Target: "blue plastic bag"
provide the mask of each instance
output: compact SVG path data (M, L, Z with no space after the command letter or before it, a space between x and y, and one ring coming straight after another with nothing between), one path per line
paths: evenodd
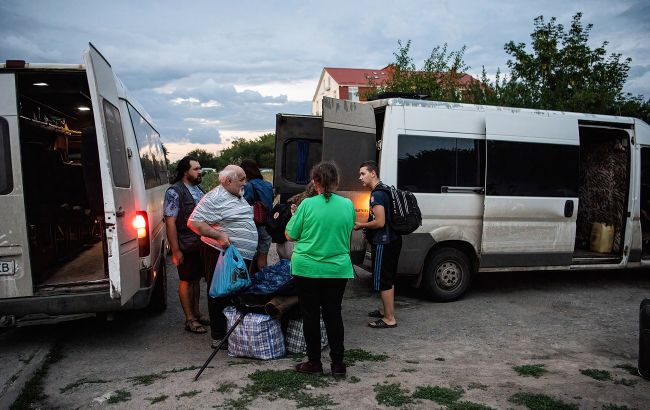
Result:
M265 295L272 294L276 294L288 284L293 278L290 269L290 260L282 259L274 265L267 266L263 268L258 272L253 275L251 286L247 289L246 293L249 294Z
M247 267L243 258L235 246L231 245L225 251L221 252L215 268L209 293L211 298L228 296L238 292L250 286L251 282Z

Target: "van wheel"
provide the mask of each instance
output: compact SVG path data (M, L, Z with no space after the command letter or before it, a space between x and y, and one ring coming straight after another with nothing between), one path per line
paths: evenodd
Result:
M162 313L166 309L167 305L167 286L166 267L165 258L160 258L162 259L158 277L157 277L148 307L151 312L156 313Z
M443 248L434 252L427 260L423 274L422 283L422 287L429 298L435 301L444 302L454 301L461 297L468 287L471 280L471 273L470 264L467 256L459 250L452 248Z

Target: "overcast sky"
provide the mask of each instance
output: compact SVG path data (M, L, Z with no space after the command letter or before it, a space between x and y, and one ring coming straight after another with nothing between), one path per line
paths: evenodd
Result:
M650 4L648 0L607 0L487 1L313 1L129 1L49 1L3 0L0 4L0 59L22 59L32 62L80 63L88 42L92 42L111 63L116 73L151 115L174 160L199 144L211 151L216 151L238 137L252 138L274 130L276 112L310 114L312 99L322 67L381 68L391 62L399 40L412 40L411 53L419 67L435 46L447 43L452 51L467 45L465 61L476 76L484 65L490 75L500 67L505 72L508 57L502 47L510 40L529 43L535 16L555 17L567 27L576 11L583 11L583 22L594 24L590 39L594 47L608 40L607 50L633 59L626 91L650 97Z

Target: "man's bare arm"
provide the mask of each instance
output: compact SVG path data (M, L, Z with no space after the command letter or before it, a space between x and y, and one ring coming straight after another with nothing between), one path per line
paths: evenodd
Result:
M192 220L188 220L188 227L193 230L197 234L206 237L214 239L223 247L227 247L231 244L228 236L225 232L210 226L207 222L203 221Z

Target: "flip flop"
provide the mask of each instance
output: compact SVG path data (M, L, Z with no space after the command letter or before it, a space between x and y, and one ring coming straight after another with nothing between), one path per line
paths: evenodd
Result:
M383 315L380 313L379 308L368 313L367 317L378 318L383 318Z
M185 323L185 330L192 333L202 334L207 332L207 330L198 322L199 321L195 319L193 320L187 320Z
M368 326L372 328L378 329L393 328L397 327L397 323L390 325L383 321L383 319L378 319L378 320L371 322L368 323Z

